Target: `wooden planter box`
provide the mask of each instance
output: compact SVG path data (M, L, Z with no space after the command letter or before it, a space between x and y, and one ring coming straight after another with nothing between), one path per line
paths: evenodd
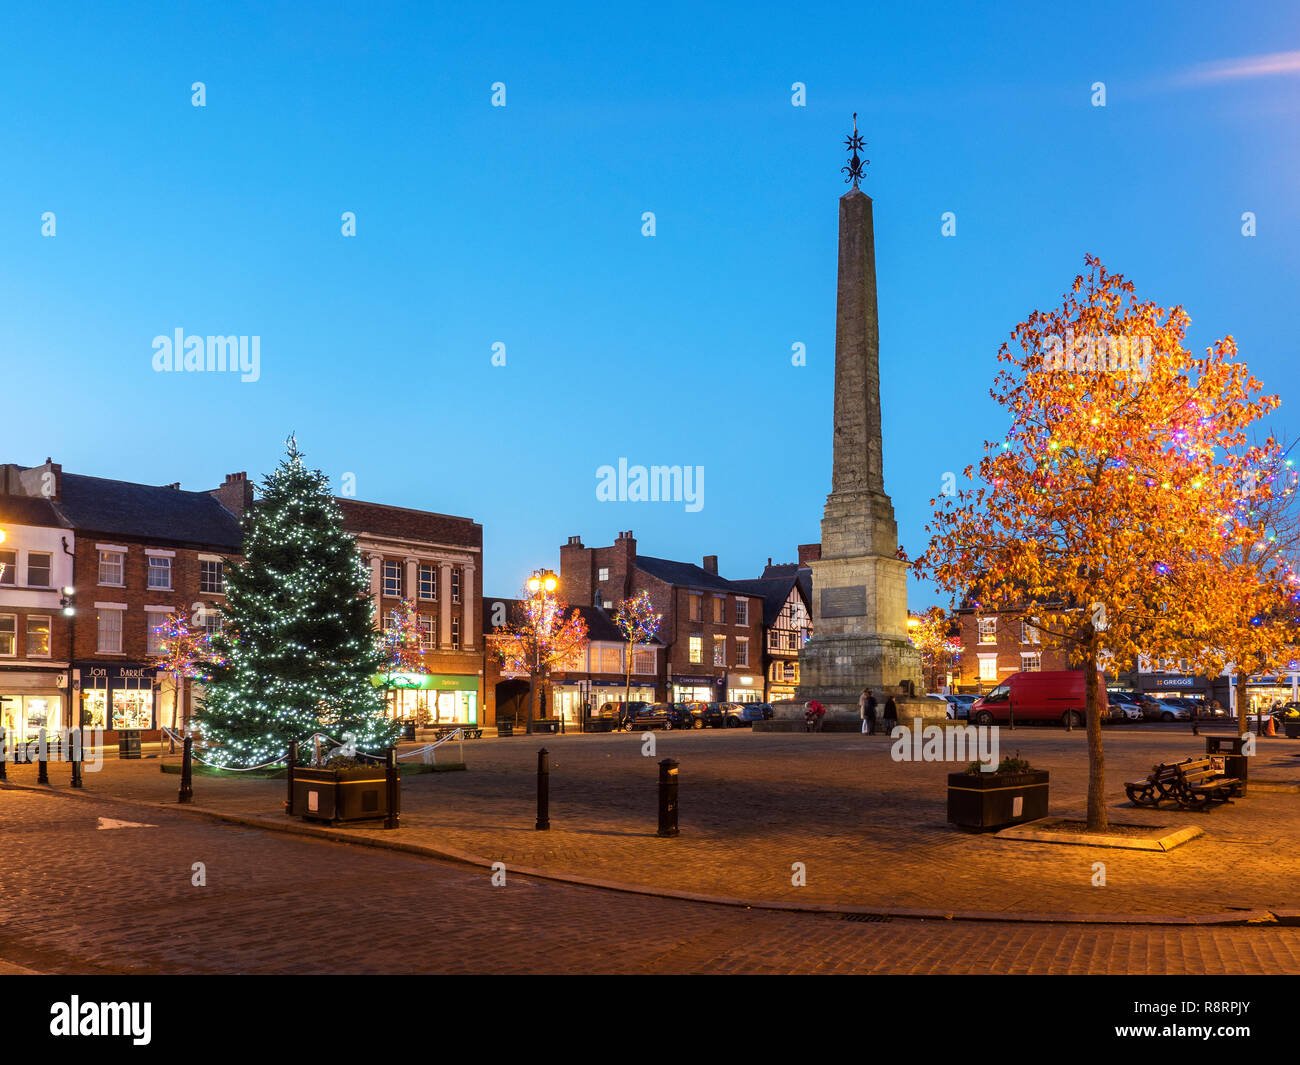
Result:
M1046 817L1048 813L1049 771L1032 771L1014 774L982 773L974 774L954 773L948 774L947 821L961 827L984 830L1001 828Z
M1283 726L1286 737L1294 739L1300 738L1300 719L1283 719Z
M371 766L336 768L312 768L295 766L293 770L293 810L305 819L336 823L388 818L389 813L386 771L382 764ZM397 813L400 809L400 775L397 782Z

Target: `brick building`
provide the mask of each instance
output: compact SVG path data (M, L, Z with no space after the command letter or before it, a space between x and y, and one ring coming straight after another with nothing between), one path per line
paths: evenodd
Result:
M1016 611L993 611L964 606L956 611L960 631L961 651L954 674L954 690L960 692L987 692L1013 673L1069 669L1064 654L1044 643L1032 619Z
M158 486L67 473L50 460L38 467L5 466L6 508L45 506L57 526L58 551L53 551L54 527L49 525L43 550L28 549L18 562L31 596L32 555L53 555L52 588L72 587L75 614L54 624L50 643L69 679L60 684L59 700L49 703L49 726L103 728L105 743L115 743L119 729L142 730L147 738L157 737L159 726L178 724L188 712L194 693L192 682L156 673L159 639L155 631L169 613L181 612L194 624L211 630L220 625L226 559L238 556L241 545L239 514L252 500L252 490L244 473L229 475L222 487L210 492L181 491L178 484ZM48 608L58 592L42 593Z
M560 548L560 588L570 603L596 605L611 611L619 601L646 589L656 611L663 615L659 635L665 646L664 694L669 701L761 701L764 693L763 656L763 598L718 574L717 555L704 556L701 566L637 554L635 537L629 529L608 547L587 548L576 535Z
M422 630L422 660L427 673L376 677L376 683L385 685L390 715L435 724L482 724L484 706L482 616L482 526L468 518L360 501L340 497L344 528L355 537L364 562L370 569L376 629L387 630L394 622L393 614L407 598L415 604Z
M607 702L635 701L656 701L663 691L664 645L658 640L633 648L630 692L626 687L626 642L606 608L571 604L570 611L577 610L587 626L588 642L582 651L549 671L542 700L543 716L563 720L565 730L581 730L584 720ZM522 726L525 716L536 712L530 675L506 672L492 649L492 632L502 624L519 620L524 602L516 599L489 599L484 601L485 683L487 711L484 722L492 726L501 718L512 718Z
M764 638L762 648L762 665L764 676L764 700L769 702L793 700L799 680L799 652L812 634L812 571L808 563L820 559L820 544L798 545L798 563L773 564L770 557L761 578L732 583L762 599Z

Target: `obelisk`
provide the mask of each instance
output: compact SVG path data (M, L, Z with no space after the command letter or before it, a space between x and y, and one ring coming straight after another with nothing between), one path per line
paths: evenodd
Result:
M890 694L899 702L899 718L943 716L944 710L937 701L908 698L908 692L923 693L921 655L907 637L906 563L898 557L897 529L891 501L884 488L880 397L879 334L872 201L859 187L865 162L858 154L864 143L857 130L855 113L853 135L845 141L851 155L846 171L853 188L839 200L839 238L836 324L833 458L831 486L821 525L821 558L813 563L813 636L800 653L800 678L796 701L815 699L827 707L827 723L856 717L860 690L870 686L882 706Z

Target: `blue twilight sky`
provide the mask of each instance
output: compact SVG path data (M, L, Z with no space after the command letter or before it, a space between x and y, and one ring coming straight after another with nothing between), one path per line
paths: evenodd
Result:
M1300 16L1295 5L1084 4L739 4L253 4L11 4L0 41L0 461L58 461L81 473L205 490L236 469L263 476L294 429L310 461L338 478L353 473L359 498L472 516L485 526L486 592L508 595L572 533L599 545L632 528L643 553L686 560L717 553L725 577L756 577L767 559L793 560L797 543L816 540L830 474L837 207L850 113L860 112L877 233L886 481L906 548L919 554L930 497L1005 425L988 396L998 345L1032 308L1054 304L1091 251L1138 283L1138 295L1189 308L1194 349L1232 332L1252 370L1285 401L1274 423L1295 430L1300 208L1297 202ZM260 379L154 372L152 339L176 331L261 337ZM597 502L596 469L618 462L704 466L704 505ZM342 212L356 212L357 236L341 236ZM957 236L940 235L945 211L957 214ZM191 106L193 82L206 83L206 107ZM793 82L806 84L806 107L791 106ZM1257 236L1241 235L1244 211L1256 213ZM56 236L42 236L42 213L55 212ZM505 83L506 107L492 107L493 83ZM791 366L794 343L806 345L807 366ZM1105 82L1106 107L1091 105L1095 81ZM915 605L936 601L930 589L912 587ZM645 211L656 214L656 235L641 235ZM506 366L491 365L493 344L505 344Z

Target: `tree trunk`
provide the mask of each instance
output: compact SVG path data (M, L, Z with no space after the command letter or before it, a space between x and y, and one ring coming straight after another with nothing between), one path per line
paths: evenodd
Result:
M1086 708L1089 767L1087 815L1087 828L1091 831L1103 831L1108 827L1104 787L1104 759L1103 755L1097 667L1097 655L1094 644L1089 647L1085 663Z
M634 646L630 640L627 646L625 666L626 664L626 671L625 696L623 706L625 712L630 698L630 678L632 666L632 658Z

